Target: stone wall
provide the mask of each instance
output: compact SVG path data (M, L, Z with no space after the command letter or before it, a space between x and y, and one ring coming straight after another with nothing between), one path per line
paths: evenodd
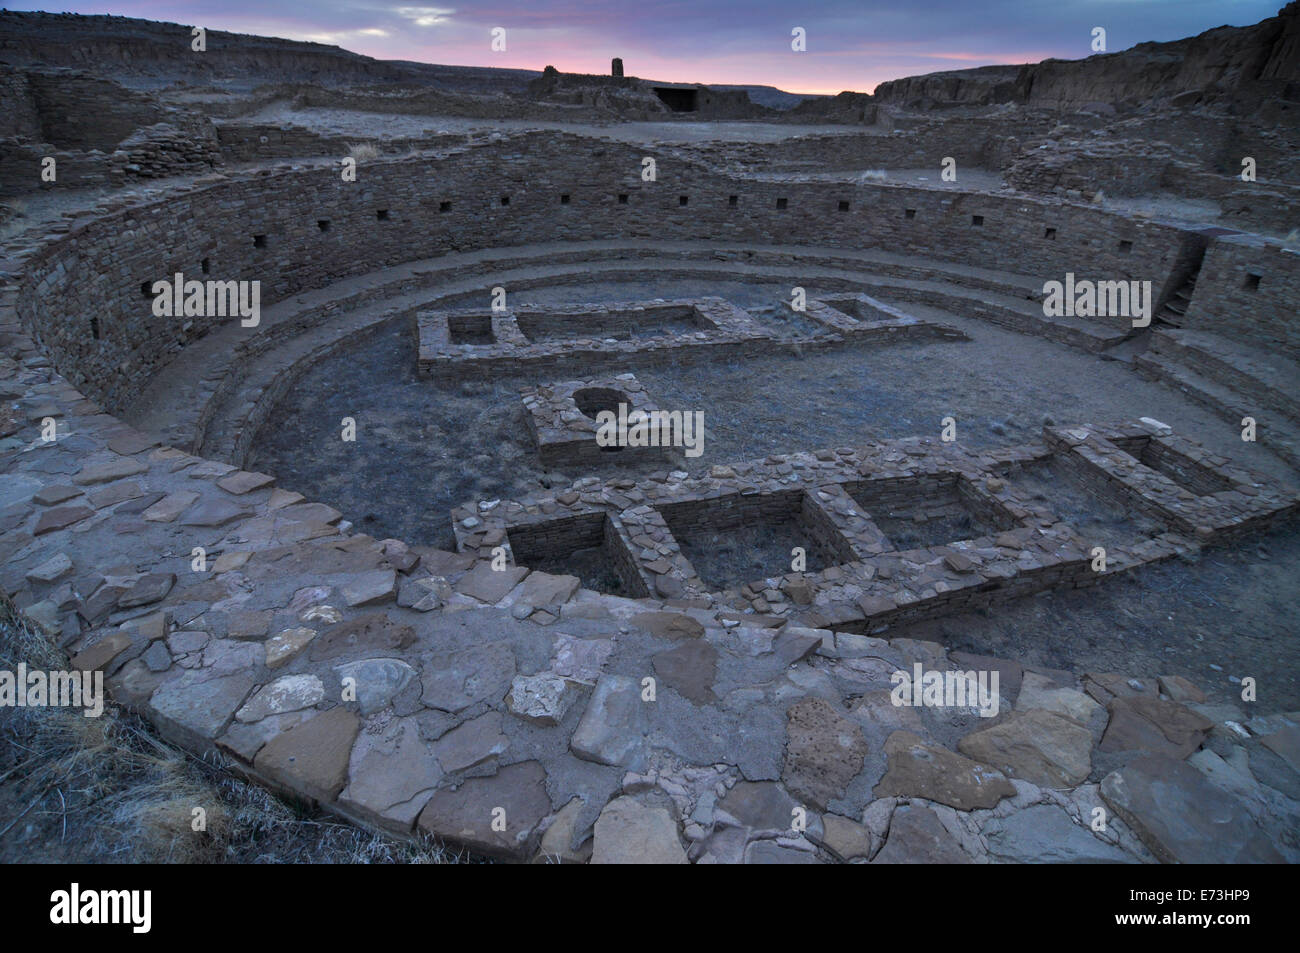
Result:
M93 188L122 185L128 180L204 173L220 162L214 127L207 119L162 105L153 97L105 80L70 70L24 72L0 65L0 195L9 196L57 188ZM42 162L47 156L56 159L56 182L42 181Z
M1092 207L890 185L857 185L847 182L776 182L730 177L669 156L660 157L657 183L641 182L641 149L568 135L536 133L472 145L444 154L362 165L357 182L343 182L336 169L265 172L182 189L161 200L72 225L65 239L43 248L30 263L17 296L20 316L70 381L110 407L119 407L170 355L226 318L155 318L146 285L180 271L190 278L260 280L262 306L299 292L383 267L457 251L571 240L664 239L870 247L958 262L996 262L1002 269L1046 282L1071 269L1078 278L1149 279L1162 288L1178 255L1181 232L1173 226L1130 220Z
M372 139L338 136L325 136L305 127L264 123L217 123L216 130L222 155L229 161L253 161L265 159L328 156L342 157L349 155L352 148L363 142L371 143L382 153L391 155L407 153L414 150L444 150L464 144L467 138L464 134L429 135L416 138Z
M117 83L75 71L32 71L22 74L23 82L13 80L11 70L3 69L12 76L4 85L0 112L32 110L37 120L35 127L19 129L10 134L36 136L61 148L70 149L110 151L139 128L163 121L168 112L153 96L125 88Z
M1056 190L1072 190L1088 196L1100 190L1111 196L1148 195L1158 191L1173 160L1171 151L1161 143L1112 142L1090 143L1084 139L1044 143L1044 148L1029 149L1019 154L1006 170L1006 181L1013 187L1027 192L1046 193Z
M1262 230L1284 235L1295 229L1300 221L1300 188L1278 181L1243 182L1239 176L1196 171L1183 163L1171 163L1165 171L1159 186L1177 195L1201 199L1211 199L1219 203L1221 212L1218 222L1225 226L1249 231Z
M1231 235L1215 239L1209 246L1183 326L1209 331L1235 339L1244 344L1282 351L1294 359L1300 359L1300 324L1296 304L1300 299L1300 251L1251 235Z
M1044 134L1056 123L1054 118L1028 113L1004 117L956 117L940 121L925 121L895 128L887 132L799 136L768 143L709 143L699 151L706 161L732 162L745 167L775 171L815 170L819 172L881 168L935 168L937 177L943 157L952 157L957 161L959 178L961 167L998 169L1007 164L1023 139Z

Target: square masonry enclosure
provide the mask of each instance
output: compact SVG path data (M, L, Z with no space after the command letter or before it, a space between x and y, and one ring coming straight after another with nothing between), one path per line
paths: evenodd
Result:
M939 474L931 476L861 481L844 484L844 488L883 534L894 552L939 546L995 534L1014 528L1016 522L996 501L976 492L964 478L957 474Z
M449 314L447 321L448 337L450 344L480 346L489 345L495 342L495 338L490 314L480 313L467 313L465 314Z
M1159 441L1148 438L1135 438L1128 440L1115 440L1114 444L1145 466L1160 473L1182 488L1198 496L1205 496L1233 489L1233 484L1220 474Z
M601 445L597 440L599 429L597 418L604 410L618 416L623 405L626 416L638 411L647 415L659 409L648 397L643 386L631 373L609 378L570 381L523 389L521 394L529 430L536 444L541 462L548 467L598 467L611 461L634 457L677 463L683 458L681 451L672 447Z
M657 505L657 509L698 576L712 592L738 587L748 582L791 573L792 551L796 546L806 550L806 572L816 572L857 559L846 539L835 529L805 490L747 495L736 494L714 498Z
M689 349L718 349L736 354L761 352L772 336L744 310L719 297L696 298L556 307L527 306L493 312L486 309L419 311L415 315L419 373L426 376L438 369L452 374L487 373L528 364L555 367L575 359L599 368L606 359L634 354L669 359Z
M512 527L506 533L516 564L558 575L574 575L580 579L582 587L604 593L633 598L644 598L650 594L641 579L627 545L611 517L603 513L589 513Z
M825 304L859 322L875 322L894 319L903 313L867 295L866 294L825 297L819 299Z
M1119 546L1131 546L1169 531L1169 527L1143 508L1136 508L1126 492L1090 468L1081 467L1067 455L1052 454L1044 457L1004 468L997 472L1027 504L1050 512L1053 516L1075 527L1088 541L1110 549Z

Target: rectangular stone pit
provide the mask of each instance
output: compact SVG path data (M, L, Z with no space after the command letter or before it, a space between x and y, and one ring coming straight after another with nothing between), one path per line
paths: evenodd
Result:
M522 346L527 344L510 313L481 309L455 311L438 311L416 312L415 325L421 364L439 355L446 357L467 358Z
M516 564L554 574L579 576L582 588L630 598L643 598L649 595L647 583L631 554L625 534L613 515L597 512L576 515L512 526L507 530L507 538Z
M957 340L969 340L968 335L956 328L931 321L923 320L865 294L858 294L807 299L803 312L794 312L821 329L843 340L875 340L880 341L938 337ZM789 301L783 306L789 311L794 311Z
M1043 433L1049 445L1069 453L1079 464L1104 480L1132 506L1168 524L1174 532L1205 542L1229 540L1244 532L1262 529L1294 516L1299 505L1293 486L1276 487L1225 458L1212 454L1199 445L1173 433L1167 426L1145 418L1137 423L1115 427L1084 425L1073 428L1048 427Z
M806 551L806 572L813 573L857 559L849 540L837 530L832 519L804 489L745 495L739 494L655 505L696 575L710 591L722 591L762 578L780 576L791 572L792 548L799 547Z
M1143 465L1164 475L1184 489L1198 496L1207 496L1233 489L1233 484L1228 478L1163 442L1150 437L1117 438L1111 442Z
M1084 466L1072 454L1050 454L1001 469L998 474L1039 518L1063 521L1073 527L1090 546L1099 545L1112 553L1121 548L1130 548L1169 531L1169 527L1157 512L1134 505L1128 494L1090 467Z
M885 537L887 551L904 551L946 545L950 543L992 536L1016 527L1016 520L994 498L981 491L960 473L938 473L922 477L886 478L845 483L844 488Z
M577 372L631 356L644 363L668 363L704 349L728 359L759 355L770 348L772 336L743 310L718 297L564 307L527 306L505 311L472 310L416 312L415 325L418 348L418 372L425 377L435 373L453 378L489 375L523 369L541 373Z

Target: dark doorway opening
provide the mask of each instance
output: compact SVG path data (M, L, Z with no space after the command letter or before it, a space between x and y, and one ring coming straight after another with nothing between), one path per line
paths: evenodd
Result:
M654 87L654 92L665 105L673 112L694 112L698 110L697 90L691 89L664 87Z

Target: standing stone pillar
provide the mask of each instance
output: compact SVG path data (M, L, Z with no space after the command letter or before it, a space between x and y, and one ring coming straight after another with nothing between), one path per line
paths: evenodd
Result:
M623 62L621 58L616 57L612 59L611 68L611 75L615 77L623 77L624 75Z

